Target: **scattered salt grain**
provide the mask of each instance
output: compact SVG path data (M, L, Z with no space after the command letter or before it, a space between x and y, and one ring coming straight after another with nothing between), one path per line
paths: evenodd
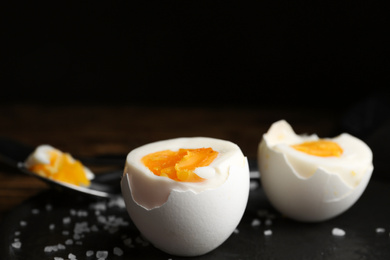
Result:
M67 239L65 242L66 245L72 245L73 244L73 240L71 239Z
M69 260L77 260L76 256L74 254L70 253L68 255Z
M265 222L266 227L267 226L271 226L272 224L272 220L270 219L266 219Z
M62 233L62 235L66 236L69 235L69 231L65 230L63 230Z
M123 241L124 245L128 247L133 248L134 246L132 242L132 239L130 238L125 239Z
M332 231L332 235L335 236L343 236L345 235L345 231L339 228L333 228Z
M74 240L78 240L82 238L79 234L74 234L73 237Z
M96 254L96 258L101 259L106 259L108 256L108 251L97 251Z
M52 245L46 246L44 248L44 252L46 253L55 252L59 250L64 250L66 247L64 245L60 244L56 245Z
M80 210L77 212L77 216L80 217L87 217L88 216L88 212L84 210Z
M236 228L234 231L235 234L239 234L239 230Z
M123 255L123 250L122 249L118 247L114 247L113 252L114 255L121 256Z
M69 217L64 217L63 220L63 224L69 224L71 222L71 218Z
M385 228L378 227L377 229L376 227L376 233L384 233L385 232Z
M20 241L16 241L12 243L12 247L16 249L20 249L22 244L21 243Z
M70 209L69 212L71 216L75 216L76 214L76 210L74 209Z
M90 228L88 226L88 222L79 222L75 223L75 224L73 232L76 234L88 233L90 232Z
M90 229L91 231L95 232L99 231L98 227L96 225L92 225Z
M265 236L269 236L272 235L272 230L265 230L264 233Z
M99 212L102 211L106 211L107 207L105 203L103 202L96 202L98 203L91 204L90 207L96 211L94 212L99 211Z
M50 224L49 226L49 230L54 230L55 228L55 224Z
M15 233L15 236L18 236L22 233L19 231L15 231L14 235Z
M51 211L52 209L52 205L50 204L46 204L45 207L46 211Z
M27 226L27 222L25 221L20 221L20 226L25 227L23 226Z
M54 260L65 260L61 257L54 257Z
M110 201L108 203L108 207L110 207L110 208L115 206L121 208L125 208L125 206L124 199L122 197L118 196L118 197L110 199Z
M36 215L39 214L40 210L39 212L39 209L34 209L36 208L32 209L31 213L32 211L32 214Z
M89 257L93 255L94 253L94 251L90 250L89 249L86 253L86 256Z
M259 187L259 183L256 181L250 181L250 190L254 190L258 188Z
M251 223L252 228L253 227L260 226L261 222L260 220L256 218L257 219L253 219Z

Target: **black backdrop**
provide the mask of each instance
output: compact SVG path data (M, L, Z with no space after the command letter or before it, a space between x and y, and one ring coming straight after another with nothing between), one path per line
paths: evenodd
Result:
M8 1L1 9L2 24L1 71L1 102L39 102L62 103L102 102L113 103L172 105L208 105L322 106L347 106L376 93L389 82L389 45L386 41L388 33L389 9L384 5L371 1L167 1L116 1L55 1L51 3Z

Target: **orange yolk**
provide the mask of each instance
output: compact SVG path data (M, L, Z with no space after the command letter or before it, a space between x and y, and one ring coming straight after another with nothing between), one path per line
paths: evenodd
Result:
M336 143L331 141L325 140L320 140L316 141L310 141L304 142L300 144L290 146L297 150L308 154L311 155L323 157L330 157L332 156L339 157L343 154L343 149Z
M210 165L213 161L219 154L211 148L200 148L198 149L180 149L177 151L166 150L153 153L149 154L145 156L141 159L142 163L152 171L155 175L167 177L172 179L176 181L187 182L200 182L205 180L194 173L194 170L199 167L204 167Z
M67 153L63 153L55 151L50 151L50 164L36 164L29 168L29 170L42 176L48 178L58 181L72 184L80 186L89 186L90 182L86 175L84 168L80 161L74 160L71 155Z

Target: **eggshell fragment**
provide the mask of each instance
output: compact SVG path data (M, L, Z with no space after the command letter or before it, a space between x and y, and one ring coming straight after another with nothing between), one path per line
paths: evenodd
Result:
M286 139L293 143L305 138L316 139L316 136L302 137L295 135L289 125L284 121L279 121L274 124L263 138L259 145L258 156L258 160L262 186L272 205L283 214L295 220L313 222L326 220L334 217L344 212L354 204L362 194L366 187L369 181L373 170L371 150L359 140L351 136L344 134L347 139L355 145L354 148L365 149L362 153L368 157L363 159L364 163L358 161L353 166L353 154L347 154L345 159L347 162L345 166L341 163L337 162L337 158L329 159L331 166L326 165L326 159L322 158L313 158L313 160L304 160L310 155L291 155L284 151L289 148L283 149L278 148L277 139L283 140ZM345 173L352 167L357 167L358 176L349 176ZM318 161L324 164L322 166L314 167ZM272 131L278 131L279 137L273 136L276 133Z
M249 190L249 169L247 161L236 144L216 139L198 137L200 138L181 138L162 141L140 149L134 152L144 151L138 157L155 151L154 146L160 149L161 145L182 148L189 148L210 147L222 154L209 166L215 170L206 169L204 174L209 175L212 179L217 177L212 175L224 175L223 170L228 174L214 184L212 180L208 183L180 183L165 177L155 175L133 161L133 157L129 154L121 184L123 195L129 215L144 237L150 241L154 246L170 254L182 256L195 256L204 254L214 249L224 242L233 232L242 218L248 200Z

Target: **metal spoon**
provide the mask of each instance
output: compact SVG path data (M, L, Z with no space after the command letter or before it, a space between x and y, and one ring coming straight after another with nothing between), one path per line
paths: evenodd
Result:
M92 179L89 187L84 187L57 181L41 176L30 171L25 167L24 162L28 156L33 152L34 148L25 145L13 140L5 138L0 138L0 162L12 167L20 172L33 176L43 181L56 189L62 190L68 192L81 194L104 198L116 197L120 195L120 180L122 175L122 171L117 171L99 174L96 174L94 179ZM123 163L124 165L124 158Z

